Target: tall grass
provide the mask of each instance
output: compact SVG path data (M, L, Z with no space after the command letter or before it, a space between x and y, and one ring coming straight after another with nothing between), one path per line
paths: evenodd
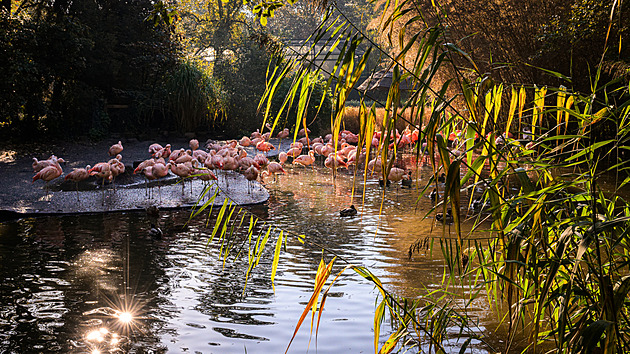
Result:
M184 60L170 73L167 79L166 85L168 97L168 107L170 111L175 118L177 128L181 131L187 132L197 130L207 130L207 128L224 108L225 103L217 83L212 78L208 68L198 63L191 60Z
M393 130L402 122L421 130L420 141L426 142L434 173L445 172L444 199L434 209L452 209L457 237L442 236L438 243L447 263L442 288L419 298L404 298L392 293L366 268L349 263L337 276L349 269L373 283L379 291L374 318L375 352L385 353L413 348L423 352L445 352L444 344L454 325L465 338L460 352L464 352L472 339L482 337L471 330L466 308L456 310L453 304L460 299L452 287L471 289L468 302L484 295L508 331L505 348L488 348L511 353L516 335L528 337L528 344L524 351L581 352L621 353L630 351L629 315L630 269L630 206L618 192L628 184L628 162L618 157L630 140L630 87L614 82L599 84L600 67L595 71L591 93L573 92L564 87L527 87L497 83L477 71L463 72L454 63L464 60L477 67L468 54L446 39L446 26L421 27L422 16L411 16L412 2L397 2L381 20L381 29L387 38L397 20L413 21L419 30L388 37L397 48L395 57L372 43L369 51L358 53L359 44L369 40L340 17L313 35L313 43L328 41L323 47L342 48L330 81L335 102L329 125L336 137L350 115L345 101L354 87L372 50L389 57L394 79L380 117L375 106L349 110L358 121L360 143L370 155L371 138L377 126L383 131L377 154L382 157L385 177L400 152L388 150ZM255 228L258 219L226 201L216 220L212 237L218 236L227 247L236 247L247 254L251 270L257 265L265 247L274 247L273 270L282 255L282 244L288 237L315 244L307 235L299 235L267 225ZM289 74L295 81L284 102L307 102L309 95L309 78L315 68L289 61L270 71L268 89L260 105L269 108L276 88ZM328 291L337 278L329 282L335 257L329 263L320 262L315 290L298 322L296 333L310 311L312 320L323 309ZM464 197L462 189L483 191L469 194L489 203L476 220L473 229L489 229L490 238L477 239L473 233L462 233L463 208L472 202ZM463 154L453 154L444 137L460 128ZM599 180L608 173L618 175L616 190L603 190ZM389 317L394 332L385 343L379 343L380 326ZM610 122L618 128L613 136L594 136L597 126ZM409 79L415 83L408 100L402 104L399 83ZM456 76L435 86L441 66L450 66ZM453 104L452 88L458 90L467 110L459 110ZM234 238L233 233L238 227L248 230L245 238ZM425 182L424 191L438 184L435 177ZM508 132L515 133L517 140L502 136ZM614 162L606 167L599 162L605 160ZM194 213L200 213L211 204L206 204ZM421 239L410 251L425 242ZM420 143L414 151L420 156ZM552 75L568 80L557 72ZM297 126L304 118L298 115ZM267 115L265 119L281 119Z
M361 123L361 106L348 106L344 108L343 122L345 129L355 132L360 131ZM407 122L411 121L413 112L412 108L408 108L399 114L404 119L399 119L396 123L396 128L400 133L409 125ZM383 123L386 112L384 108L379 107L374 110L375 116L376 130L381 131L384 129Z

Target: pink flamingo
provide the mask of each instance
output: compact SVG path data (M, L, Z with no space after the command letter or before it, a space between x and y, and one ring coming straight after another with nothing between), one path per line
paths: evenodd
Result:
M388 175L388 180L395 183L401 181L406 174L406 172L404 169L396 167L392 167Z
M109 156L115 156L119 154L123 151L123 147L121 141L118 141L118 143L113 145L110 147L108 152L109 154Z
M88 171L91 176L95 176L98 178L102 178L102 195L103 193L102 206L105 202L104 187L105 179L112 181L111 164L106 162L96 163L96 165Z
M254 161L262 168L266 167L269 163L269 160L262 154L258 154L254 157Z
M330 153L326 159L324 163L325 167L335 170L338 168L343 168L343 167L347 168L347 164L344 162L343 158L340 157L334 153Z
M287 155L292 157L295 158L301 154L302 150L302 148L300 147L291 147L286 153Z
M288 155L287 153L283 151L284 152L280 152L278 156L279 163L283 165L287 160L288 159Z
M270 143L263 140L263 141L258 142L256 145L257 150L262 151L263 151L266 153L271 150L275 150L275 147Z
M223 170L226 171L230 170L234 171L238 171L238 170L240 166L238 162L234 157L230 156L226 156L223 160ZM226 173L225 176L226 188L229 188L228 177Z
M153 154L152 156L156 158L166 158L170 156L172 152L171 150L171 146L172 145L168 144L166 146L160 149L154 153Z
M181 148L182 149L175 150L171 153L168 160L171 161L176 161L177 159L185 154L185 149Z
M159 151L163 149L163 146L157 143L154 143L149 146L148 152L153 156Z
M55 165L47 166L40 170L37 174L33 176L32 183L39 179L45 181L46 194L48 195L49 191L48 183L52 180L60 176L64 172L59 164L59 161L55 160Z
M110 165L110 170L112 178L112 183L115 191L115 178L119 175L124 173L125 171L125 167L123 163L121 162L122 158L122 155L118 154L114 159L110 159L108 162Z
M62 158L58 158L54 155L52 155L46 160L38 161L38 159L33 157L33 161L32 166L35 173L40 171L44 168L49 166L53 166L58 163L62 163L66 162Z
M308 154L304 155L301 155L295 158L293 161L294 164L299 164L305 166L305 167L310 165L314 163L315 159L313 150L309 150Z
M275 136L279 139L283 139L288 137L290 133L288 128L284 128L282 131L278 132L277 136Z
M246 136L244 136L239 140L239 144L244 147L248 147L248 146L252 145L252 140L250 140L250 138Z
M168 173L170 168L170 163L166 165L161 162L157 162L152 166L147 167L144 171L145 177L150 180L158 180L158 188L160 199L161 201L161 187L158 179L165 177Z
M90 177L88 170L89 171L91 167L92 166L88 165L84 168L76 168L65 176L64 180L70 180L75 182L77 194L77 200L79 200L78 185L78 183Z
M380 173L382 169L382 164L381 159L380 157L376 157L368 162L368 170L372 172L372 174L376 173Z
M199 141L196 139L191 139L189 142L189 147L194 151L198 149L199 147Z
M190 177L192 173L191 168L193 166L188 166L188 164L186 163L178 163L180 164L169 162L170 168L171 171L176 175L180 177L180 181L182 184L182 196L184 193L184 179ZM191 188L191 194L192 192L192 186Z
M192 153L192 157L200 163L203 164L207 158L208 155L209 154L202 150L194 150Z
M248 194L250 194L251 186L251 182L257 179L259 174L259 172L257 168L253 165L252 165L243 172L243 174L248 181Z
M287 173L279 163L275 162L270 162L267 167L267 169L268 173L273 175L274 177L274 182L276 179L276 174L278 173L282 173L286 174Z
M182 154L177 158L173 161L177 164L180 164L188 162L192 162L195 158L192 156L192 152L189 150L188 150L183 154Z

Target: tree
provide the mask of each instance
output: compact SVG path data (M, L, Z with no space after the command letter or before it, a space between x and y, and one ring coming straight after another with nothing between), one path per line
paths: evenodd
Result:
M7 74L0 85L2 105L0 109L0 119L5 123L4 130L17 130L32 138L40 134L84 134L89 131L97 135L107 134L110 128L119 129L138 127L137 115L130 113L137 108L140 101L155 96L165 69L173 63L173 55L176 49L167 33L145 21L153 7L152 2L147 0L128 3L114 3L106 1L78 2L63 1L47 2L24 1L9 14L5 12L0 19L3 29L0 45L6 55L0 63L0 69ZM107 102L129 106L127 110L111 111L107 109ZM155 110L148 119L155 121Z

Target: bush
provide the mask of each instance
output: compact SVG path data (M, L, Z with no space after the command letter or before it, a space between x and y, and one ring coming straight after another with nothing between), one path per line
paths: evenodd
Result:
M187 60L179 63L168 77L166 81L166 86L168 94L167 101L168 109L175 119L177 129L183 132L198 130L211 123L222 105L219 101L215 82L209 74L207 69L193 61Z

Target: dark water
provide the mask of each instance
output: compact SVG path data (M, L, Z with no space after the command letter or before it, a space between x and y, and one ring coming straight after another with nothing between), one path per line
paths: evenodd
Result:
M408 250L411 244L429 236L454 233L431 218L423 218L432 205L428 197L419 197L419 190L389 187L384 198L376 180L368 180L363 204L363 184L358 181L355 200L351 200L352 178L347 174L339 175L334 185L329 170L296 167L267 186L272 194L267 204L248 209L280 228L307 235L307 245L290 238L280 260L274 291L270 278L272 247L250 277L245 291L246 255L223 262L219 254L219 242L208 243L214 219L206 226L206 218L197 218L184 227L190 211L163 211L157 221L165 234L159 241L147 235L153 221L144 213L123 213L31 218L0 224L0 353L64 352L282 353L287 348L297 322L312 293L315 274L325 246L353 264L366 266L384 282L389 291L406 296L421 296L440 286L444 273L444 263L438 251L416 253L409 259ZM378 293L371 284L351 271L346 271L337 281L326 302L317 338L310 336L310 315L291 344L291 353L372 353L375 300ZM497 323L484 298L467 305L469 312L482 323ZM501 335L492 334L496 326L479 325L475 330L486 335L497 346ZM359 207L359 216L340 219L338 212L352 203ZM381 345L391 333L387 321L381 330ZM452 340L448 349L457 352L463 341ZM333 273L339 272L346 264L338 259ZM477 352L486 352L486 347L473 340ZM124 322L126 311L132 314L132 322ZM327 253L325 262L333 258Z

